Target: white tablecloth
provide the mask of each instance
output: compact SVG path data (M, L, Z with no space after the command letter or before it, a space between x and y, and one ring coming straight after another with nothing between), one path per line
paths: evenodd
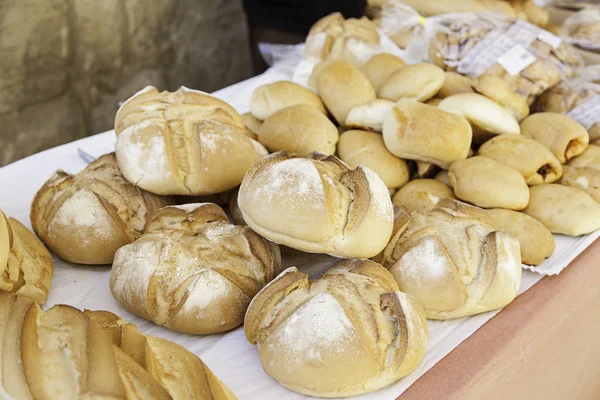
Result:
M267 376L261 368L256 349L245 340L242 327L224 334L204 336L192 336L175 333L132 315L123 310L110 294L108 283L110 267L95 267L77 266L55 258L55 268L52 289L45 308L64 303L83 309L102 309L111 311L136 324L143 333L169 339L183 345L201 357L208 365L240 399L300 399L305 397L289 391ZM74 174L87 165L77 154L78 147L95 156L113 151L115 141L114 132L109 131L36 154L0 169L0 206L7 215L17 218L30 228L29 214L30 204L36 192L58 168ZM431 367L497 313L489 312L477 316L449 321L430 321L428 350L423 361L415 372L382 390L358 398L365 399L392 399L398 396ZM262 84L287 78L273 69L262 75L219 91L215 95L231 104L240 112L246 112L252 91ZM546 263L562 267L567 265L600 235L596 233L585 237L575 238L558 237L556 253ZM296 254L284 260L285 266L296 265L314 276L320 274L332 261L331 257L314 255L299 258ZM520 293L528 289L541 279L541 275L524 270Z

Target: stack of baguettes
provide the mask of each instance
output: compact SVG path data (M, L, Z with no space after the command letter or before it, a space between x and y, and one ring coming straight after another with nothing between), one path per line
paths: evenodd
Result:
M412 372L423 358L427 344L427 320L459 318L501 308L516 298L521 280L521 262L537 266L555 250L553 234L582 235L600 228L600 150L591 144L585 127L560 113L530 113L528 102L494 74L470 78L427 63L408 65L395 55L382 53L363 61L345 60L356 39L371 41L372 26L368 20L345 21L336 16L319 21L314 28L332 48L314 70L308 88L286 80L258 87L250 100L250 112L242 115L225 102L205 93L185 88L170 92L148 87L135 94L119 110L115 119L116 153L102 156L74 176L60 170L37 192L30 215L35 232L56 255L75 264L111 264L110 291L124 309L169 329L188 334L208 334L228 331L243 324L248 341L256 345L264 370L288 389L311 396L346 397L375 391ZM188 382L186 362L171 366L160 362L175 362L184 350L144 336L114 316L106 313L82 313L62 305L44 313L20 298L10 300L20 305L15 314L2 314L22 331L7 348L14 362L20 347L26 382L32 394L60 390L50 382L62 379L72 393L109 389L135 399L134 393L191 393L199 382ZM342 258L315 281L294 267L280 271L286 248ZM95 364L73 373L71 348L54 347L63 340L79 352L93 339L107 351L87 354ZM47 334L48 354L63 354L56 363L39 352L31 332ZM36 364L45 378L30 384L27 375ZM0 258L9 242L0 228ZM100 368L111 381L96 378ZM60 327L77 326L63 334Z

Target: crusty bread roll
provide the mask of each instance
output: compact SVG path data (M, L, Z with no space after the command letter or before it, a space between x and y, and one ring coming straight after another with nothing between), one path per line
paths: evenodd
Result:
M253 116L259 120L265 120L276 112L284 108L295 105L303 104L311 106L326 116L326 111L322 101L313 91L303 86L291 81L287 81L283 80L268 84L263 85L254 90L250 102L250 109Z
M563 170L561 163L551 151L543 145L535 140L521 135L504 134L496 136L482 145L478 150L478 154L492 159L517 169L523 176L529 185L535 185L545 183L551 183L557 180L562 176Z
M156 210L173 202L172 198L152 194L128 182L120 173L114 152L100 157L74 176L59 170L45 183L35 196L31 208L31 222L36 233L55 254L66 261L81 264L107 264L112 263L116 250L141 236L148 221Z
M228 104L208 94L182 87L175 92L160 91L149 86L132 97L121 106L115 118L115 131L117 136L116 153L120 170L127 180L148 191L159 194L203 195L222 192L240 184L246 171L258 159L265 155L266 151L259 143L251 139L244 133L246 128L240 115Z
M443 99L450 96L457 94L464 93L473 92L472 84L472 80L468 77L455 72L445 72L445 78L442 86L436 95L437 98Z
M366 75L357 68L341 60L337 60L325 64L316 76L316 83L317 91L327 108L331 113L340 125L344 124L347 114L353 107L367 103L376 98L375 91Z
M561 184L578 188L590 195L593 199L600 203L600 170L588 167L576 167L569 165L564 165L564 173L560 182Z
M215 204L205 203L165 207L155 213L143 236L135 242L119 249L115 257L110 279L111 292L118 302L128 311L175 331L190 334L207 334L227 331L240 325L249 302L256 293L279 272L281 259L278 247L267 241L248 228L230 224L225 212Z
M196 356L175 343L162 339L141 335L133 324L128 324L109 312L83 312L66 305L57 305L45 312L26 298L5 292L0 292L0 386L1 398L54 400L59 399L128 399L151 400L159 399L188 400L232 400L236 398L228 389Z
M404 209L397 207L393 238L378 259L394 276L401 290L416 297L425 308L427 319L447 319L463 317L500 308L511 302L518 294L521 278L521 264L519 242L513 237L497 230L485 211L452 199L443 199L428 213L414 212L410 214Z
M400 99L406 99L418 101L425 101L436 95L443 85L445 78L445 72L440 68L432 64L426 63L419 63L417 64L409 65L400 69L391 75L378 92L379 97L393 101L397 101Z
M506 82L500 77L496 75L487 73L480 76L473 80L473 88L479 93L489 98L502 106L518 121L520 121L529 115L529 107L525 100L510 88Z
M53 264L51 255L36 236L17 220L13 218L7 218L0 209L0 290L18 294L31 300L41 305L45 302L50 290L53 272Z
M246 113L242 114L241 113L241 117L246 129L245 129L244 133L252 139L256 140L258 130L262 124L262 121L256 118L249 112Z
M380 252L389 240L392 229L393 220L391 199L384 182L370 169L362 166L352 169L335 157L315 154L312 158L295 158L284 152L278 152L262 159L249 170L240 188L237 202L249 227L271 241L311 253L325 253L344 258L369 258Z
M487 157L477 156L465 160L461 160L452 164L448 172L450 182L457 198L483 208L503 208L517 210L523 210L529 202L529 192L527 183L519 171L512 167Z
M283 150L302 156L307 156L315 150L329 155L334 153L339 136L337 128L327 117L312 106L304 104L300 104L283 108L269 116L263 123L258 132L258 141L272 152Z
M195 399L202 400L206 399L223 400L236 399L235 395L226 387L198 357L183 347L171 341L141 334L135 325L127 322L110 312L85 310L84 314L97 324L107 333L111 336L114 345L118 347L128 356L150 373L155 380L166 390L173 399Z
M432 106L409 100L400 100L384 120L383 135L386 146L390 152L398 157L433 163L445 169L453 162L467 157L472 139L472 133L470 125L463 117Z
M501 231L511 235L519 241L521 254L522 263L535 266L540 264L543 260L549 257L553 254L555 247L555 242L551 232L540 222L525 213L506 209L489 209L488 214L494 222L497 228Z
M550 149L560 162L564 164L572 158L584 152L588 146L589 142L589 136L584 127L574 120L565 115L547 112L543 112L530 115L521 122L521 130L523 135L534 139Z
M246 315L244 328L247 340L258 347L258 353L265 372L290 390L309 396L324 397L349 397L375 391L401 378L414 370L422 359L426 348L428 332L426 319L418 303L410 296L400 292L392 276L380 264L367 260L341 260L329 269L320 279L311 281L294 267L287 269L255 297Z
M568 164L573 167L577 167L579 168L583 167L590 168L600 171L600 145L594 145L592 144L580 155L570 160Z
M521 134L519 124L512 115L501 106L495 102L482 95L475 93L462 93L445 98L438 106L440 109L455 113L462 116L468 120L473 130L473 139L477 142L482 142L498 134Z
M380 99L375 99L367 103L355 106L349 110L344 123L345 127L373 131L381 133L383 128L383 123L387 115L395 105L395 103L388 100Z
M371 59L360 68L367 77L375 90L378 93L383 85L390 77L394 73L405 66L407 65L401 58L389 53L382 53L374 55Z
M591 196L578 188L556 184L545 184L530 187L530 201L528 207L523 211L544 224L551 232L573 236L577 236L590 233L600 228L600 204L594 200Z
M340 159L346 163L352 168L356 168L361 165L370 169L378 175L389 189L397 189L409 181L409 170L406 162L390 153L385 146L382 136L376 133L358 130L350 130L343 133L338 144L338 152Z
M417 211L423 213L431 211L437 205L440 200L447 198L455 198L454 194L451 188L438 180L432 179L417 179L408 183L399 189L393 196L392 203L397 206L403 207L409 212Z

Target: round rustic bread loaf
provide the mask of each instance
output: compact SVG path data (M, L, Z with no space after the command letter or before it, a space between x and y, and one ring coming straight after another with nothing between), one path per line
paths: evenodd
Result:
M499 231L484 210L450 199L442 199L430 213L409 212L397 206L393 237L383 253L376 257L393 275L401 290L415 297L424 306L427 319L445 319L458 318L504 307L517 296L521 280L521 263L519 243L514 237Z
M144 189L158 194L202 195L223 192L240 184L245 173L252 164L267 153L261 145L247 136L242 118L230 105L208 94L182 87L175 92L159 92L156 88L149 86L132 97L121 106L115 118L115 132L117 136L116 153L120 170L127 180Z
M423 358L427 343L428 332L426 319L418 303L410 296L398 291L398 286L389 272L379 264L368 260L343 260L338 262L319 279L311 281L294 267L287 269L260 292L252 302L246 315L244 329L248 341L258 347L258 353L265 372L290 390L309 396L326 397L349 397L375 391L401 378L414 370Z
M165 207L156 212L142 237L133 243L125 246L117 251L110 278L110 289L116 300L128 311L174 331L191 334L206 334L228 331L242 324L246 308L257 292L279 272L281 260L278 246L267 241L249 228L230 224L226 213L215 204L204 203Z
M264 237L274 242L299 250L314 253L325 253L344 258L369 258L380 252L388 242L392 231L393 217L391 200L385 183L370 169L362 166L352 169L335 157L316 154L307 159L294 157L280 151L262 159L249 170L239 190L238 205L248 226Z
M58 256L67 261L79 264L111 264L116 251L121 247L132 242L141 236L147 223L156 210L174 202L171 197L161 196L150 193L130 183L120 173L114 152L100 157L74 176L59 170L43 185L34 198L31 208L31 222L36 233L49 248Z

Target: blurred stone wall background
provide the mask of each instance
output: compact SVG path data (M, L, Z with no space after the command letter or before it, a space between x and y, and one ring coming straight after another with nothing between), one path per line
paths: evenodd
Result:
M246 18L240 0L0 0L0 166L48 148L112 128L118 101L123 100L149 83L163 89L174 90L182 85L210 92L252 76Z

